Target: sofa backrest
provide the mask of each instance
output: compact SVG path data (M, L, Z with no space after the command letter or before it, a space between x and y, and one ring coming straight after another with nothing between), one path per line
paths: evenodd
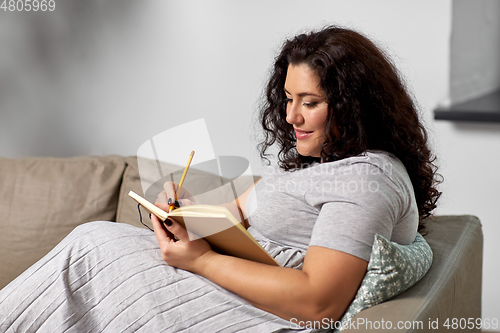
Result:
M116 221L144 228L139 221L139 216L136 202L127 195L130 190L144 196L136 157L104 156L90 156L70 158L51 158L35 157L12 159L0 158L0 289L45 255L78 225L92 221ZM216 175L191 168L183 186L192 192L202 204L215 204L234 200L234 188L239 195L254 182L253 176L242 176L231 184L227 180ZM171 164L163 163L165 173L183 168ZM143 222L150 224L147 213L142 210ZM178 182L179 173L174 171L174 181ZM150 192L161 191L161 183L158 188ZM156 198L147 198L154 202ZM157 179L149 180L154 183Z
M12 159L0 158L0 289L47 253L77 226L88 221L101 220L115 221L119 192L122 178L126 165L124 158L117 156L99 157L53 158L43 158L37 157Z

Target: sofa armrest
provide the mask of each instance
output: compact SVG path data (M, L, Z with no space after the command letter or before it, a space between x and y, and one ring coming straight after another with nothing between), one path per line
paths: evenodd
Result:
M394 332L420 332L424 331L439 332L450 332L453 318L464 320L481 318L481 294L482 272L483 238L481 224L477 217L467 216L439 216L430 218L427 223L425 238L433 250L434 256L433 264L425 277L411 288L393 299L362 311L352 319L353 326L343 332L377 332L386 331L381 328L383 318L385 325L393 326L387 330ZM469 332L480 332L479 326L472 329L465 329ZM443 326L447 319L450 327ZM404 325L401 329L397 329L398 325Z

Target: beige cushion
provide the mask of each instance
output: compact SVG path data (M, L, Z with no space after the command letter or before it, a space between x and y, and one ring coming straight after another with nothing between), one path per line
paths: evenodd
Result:
M143 196L137 164L137 160L134 156L125 158L126 164L126 168L123 177L122 184L119 195L116 219L117 222L127 223L139 227L143 227L139 221L139 217L136 202L128 196L129 191L131 190L142 196ZM143 215L143 221L145 216L148 221L147 213L142 209Z
M12 159L0 158L0 289L47 253L70 232L77 226L85 222L97 220L115 220L118 196L122 175L125 167L124 158L116 156L100 157L54 158L28 158Z

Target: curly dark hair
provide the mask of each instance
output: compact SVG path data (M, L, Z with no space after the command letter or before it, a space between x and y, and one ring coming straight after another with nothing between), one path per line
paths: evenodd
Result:
M417 108L396 68L389 58L367 38L358 32L335 26L330 26L318 31L299 35L285 42L280 53L276 58L266 90L266 98L260 113L260 120L263 127L265 136L259 147L261 157L269 162L267 149L277 142L279 148L278 165L285 170L292 170L306 167L318 158L302 156L297 152L295 133L292 126L286 122L286 97L284 89L288 66L306 64L318 75L328 104L328 113L325 125L325 140L321 149L321 159L326 162L359 155L369 150L381 150L391 153L401 160L405 166L413 185L420 218L419 231L423 228L422 220L430 215L441 193L436 188L441 176L436 173L435 157L431 153L427 144L427 133L419 118Z

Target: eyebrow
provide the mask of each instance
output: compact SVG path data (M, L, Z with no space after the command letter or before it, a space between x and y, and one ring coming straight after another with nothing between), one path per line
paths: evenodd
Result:
M296 95L299 97L310 96L312 96L322 98L325 96L318 95L310 92L302 92ZM284 88L284 90L287 94L291 95L292 94L288 92L286 88Z

